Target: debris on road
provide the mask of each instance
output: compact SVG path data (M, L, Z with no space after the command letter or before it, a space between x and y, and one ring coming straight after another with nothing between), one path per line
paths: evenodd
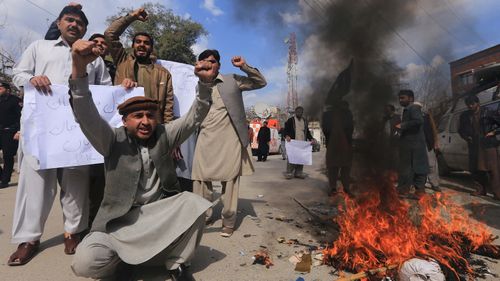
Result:
M295 271L307 273L309 273L311 269L312 263L311 254L309 253L307 254L303 254L301 258L301 261L296 264Z
M271 259L270 258L267 250L260 250L253 256L253 260L254 260L253 264L258 264L265 265L267 269L274 265Z

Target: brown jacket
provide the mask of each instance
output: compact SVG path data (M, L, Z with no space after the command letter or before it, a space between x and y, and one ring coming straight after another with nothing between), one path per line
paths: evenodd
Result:
M173 120L173 114L174 98L172 82L172 78L170 72L160 65L153 63L146 66L146 70L149 76L148 82L143 85L143 81L139 81L138 72L139 66L133 53L127 53L120 41L120 36L125 30L135 19L130 14L115 20L107 29L104 34L107 42L110 46L109 50L116 66L116 71L114 84L119 86L126 77L137 82L139 87L144 87L145 96L150 98L157 99L159 102L162 123L167 123Z

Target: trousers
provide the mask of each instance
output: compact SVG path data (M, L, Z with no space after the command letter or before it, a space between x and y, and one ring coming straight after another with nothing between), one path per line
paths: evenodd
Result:
M90 232L82 241L78 246L71 265L72 270L77 276L96 279L101 279L110 277L114 275L119 265L123 262L115 251L110 239L110 235L103 232ZM158 254L141 265L150 266L159 266L164 265L167 270L172 270L189 261L193 256L196 249L199 245L202 237L205 224L205 219L203 215L197 219L193 225L171 244Z
M223 206L222 215L222 226L230 228L234 228L235 226L237 215L237 210L239 191L239 185L240 177L238 176L230 181L222 181L222 193L221 198ZM211 202L215 201L214 200L213 195L213 186L211 181L198 181L196 179L193 183L193 192L196 194L201 196ZM213 209L211 208L206 211L207 220L211 218L213 214Z
M53 204L57 191L57 183L61 186L60 195L60 201L63 213L64 231L73 234L79 233L88 227L88 222L89 204L88 200L89 178L89 166L83 166L72 168L66 168L39 170L34 170L32 163L37 160L30 156L21 156L20 173L13 218L12 235L11 243L18 243L35 241L40 239L44 230L44 226Z

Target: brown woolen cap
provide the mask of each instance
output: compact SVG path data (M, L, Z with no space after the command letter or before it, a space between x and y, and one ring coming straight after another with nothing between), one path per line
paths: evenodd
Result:
M159 109L158 101L154 99L149 98L142 96L136 96L128 99L119 105L118 106L117 108L120 115L126 115L135 111L144 110L154 110L158 111Z

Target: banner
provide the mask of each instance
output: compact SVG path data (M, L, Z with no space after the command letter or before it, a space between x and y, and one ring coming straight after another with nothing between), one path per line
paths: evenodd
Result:
M285 141L285 146L288 159L288 162L292 164L307 165L312 165L312 146L310 142L304 141L290 140L290 142Z
M163 60L157 60L157 63L164 67L171 73L174 93L174 116L177 117L183 116L184 114L188 112L195 99L196 95L196 87L198 82L198 78L194 73L194 66L186 64Z
M79 125L75 120L69 101L68 85L51 85L52 95L44 95L29 84L24 87L24 104L22 116L22 142L24 154L31 155L39 160L40 169L50 169L103 163L103 158L91 145L82 132ZM105 120L113 127L120 127L122 123L116 107L128 98L135 96L144 96L144 88L137 88L126 90L120 86L107 86L89 85L93 100L101 116Z

